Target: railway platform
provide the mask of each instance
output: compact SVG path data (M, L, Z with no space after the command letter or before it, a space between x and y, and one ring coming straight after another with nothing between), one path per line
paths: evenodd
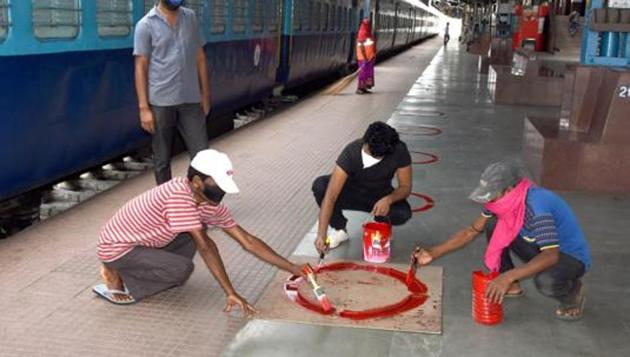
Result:
M143 173L61 214L0 242L0 356L412 356L597 356L630 354L630 303L624 298L630 292L626 277L630 271L625 259L630 253L627 237L630 197L625 195L560 192L577 214L593 251L593 267L585 279L588 299L583 320L571 324L553 318L555 304L537 292L530 280L524 282L525 297L505 303L505 322L493 328L475 324L470 315L470 273L481 266L484 243L480 238L466 249L435 262L444 267L443 334L436 336L271 322L223 313L224 295L197 255L195 272L186 284L129 306L115 306L97 298L90 289L99 279L96 240L100 228L125 202L155 185L152 172ZM286 257L293 254L316 256L313 241L318 209L311 194L312 179L330 171L339 152L350 141L362 135L368 124L381 119L396 127L414 155L413 192L431 197L436 204L431 209L417 212L407 224L395 230L392 262L405 263L415 244L432 245L444 240L454 231L469 224L480 213L480 206L466 199L487 163L500 159L520 159L525 115L553 115L554 108L494 105L490 99L485 76L477 73L477 59L453 42L443 48L441 39L434 37L377 66L374 94L355 96L353 83L337 95L313 94L276 113L211 141L210 146L229 154L235 166L235 178L242 193L224 199L236 220ZM212 231L235 289L254 304L276 271L249 255L216 229ZM331 257L361 259L359 232L363 216L351 213L350 242L333 251ZM173 161L174 174L184 175L189 161L185 154ZM415 195L409 201L416 209L427 202Z

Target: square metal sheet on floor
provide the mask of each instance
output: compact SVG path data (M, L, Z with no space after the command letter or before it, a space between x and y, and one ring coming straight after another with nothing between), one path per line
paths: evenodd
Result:
M325 315L311 310L303 305L318 308L319 305L309 284L305 280L289 281L290 275L283 271L278 272L266 289L256 305L258 312L257 319L320 325L374 329L419 333L442 334L442 267L434 266L421 267L417 270L416 279L426 287L426 293L412 294L404 283L390 274L392 269L406 275L409 266L404 264L373 264L360 261L338 260L327 260L324 265L324 270L317 275L317 279L335 309L333 315ZM294 256L291 261L302 263L310 262L314 267L318 260L312 257ZM389 311L404 305L413 307L408 310L397 313ZM385 316L365 318L378 311ZM294 300L299 292L298 300L306 301L302 305ZM326 267L338 269L328 271Z

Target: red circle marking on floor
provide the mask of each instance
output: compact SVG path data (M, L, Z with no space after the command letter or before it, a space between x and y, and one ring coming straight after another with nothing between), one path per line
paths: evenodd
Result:
M438 156L434 154L418 151L410 151L410 153L415 154L419 154L428 157L426 160L422 161L413 161L412 163L417 165L424 164L430 164L438 162L439 160Z
M433 208L435 205L434 199L427 195L415 192L412 192L411 195L425 200L425 205L417 208L413 208L411 212L421 212L426 211Z
M339 262L325 265L316 270L318 272L351 270L362 270L391 277L407 286L409 294L401 300L393 304L367 310L338 310L324 311L320 305L312 302L301 295L298 288L299 283L304 281L303 277L293 276L289 277L285 283L284 289L287 296L291 300L303 307L314 312L325 315L331 315L335 314L340 317L355 320L361 320L394 316L421 306L428 298L428 289L426 285L416 278L408 286L406 283L407 274L391 268L380 266L359 264L350 262Z
M430 126L420 125L415 125L413 126L398 126L394 127L400 135L424 136L436 136L442 134L442 130L439 128Z

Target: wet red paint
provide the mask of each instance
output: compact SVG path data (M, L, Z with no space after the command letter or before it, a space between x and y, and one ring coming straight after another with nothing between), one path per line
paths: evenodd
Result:
M430 164L438 162L439 160L438 156L433 154L419 151L409 151L414 154L419 154L427 157L427 159L420 161L413 161L413 164L421 165L422 164Z
M406 276L405 282L407 286L411 285L415 279L416 266L410 266Z
M421 198L425 200L425 205L420 207L414 208L413 207L412 212L421 212L426 211L434 207L435 203L433 199L429 196L424 194L413 192L410 195Z
M317 272L334 271L355 271L360 270L367 271L388 276L397 280L406 285L410 294L400 301L393 304L378 308L360 311L348 310L344 310L336 311L333 307L332 311L326 311L318 305L311 302L302 296L298 289L298 285L302 278L295 276L290 277L285 284L285 291L291 300L303 307L314 312L324 315L331 315L337 312L337 315L341 317L356 320L362 320L374 318L390 317L411 310L420 306L425 303L428 298L426 285L414 277L412 281L407 282L407 274L391 268L371 265L365 265L348 262L340 262L326 265L316 269Z

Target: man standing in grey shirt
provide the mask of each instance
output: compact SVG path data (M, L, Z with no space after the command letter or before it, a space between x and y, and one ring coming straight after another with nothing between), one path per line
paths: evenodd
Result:
M137 23L134 36L135 82L139 104L141 127L152 135L152 143L156 180L158 185L171 180L170 164L174 134L176 128L183 138L191 158L198 152L208 148L206 118L210 110L210 96L209 79L204 48L205 40L193 10L181 6L183 0L162 0Z

